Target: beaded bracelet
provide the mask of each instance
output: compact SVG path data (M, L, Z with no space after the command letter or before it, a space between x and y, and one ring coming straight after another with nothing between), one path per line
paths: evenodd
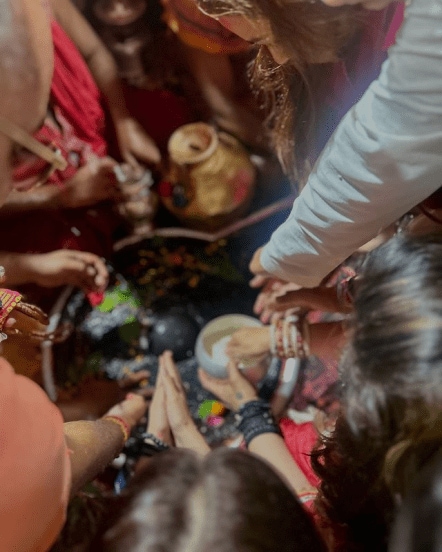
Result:
M236 416L236 426L243 435L247 448L254 438L262 434L267 433L280 434L280 431L272 416L269 403L262 400L255 400L247 403L241 407Z
M271 350L273 354L282 359L291 358L296 358L305 359L310 355L309 338L309 325L306 318L301 318L296 315L292 315L286 318L278 320L276 323L271 325L270 333L271 339Z
M311 353L310 348L310 326L308 321L305 317L302 321L302 330L300 334L302 338L302 347L304 354L304 358L305 358L309 357Z
M107 415L102 418L102 420L106 420L110 421L119 426L122 431L124 440L124 444L127 441L130 435L131 431L131 429L128 423L122 418L118 416L111 415Z
M286 329L290 346L286 351L286 358L300 358L300 339L302 339L302 336L299 325L299 317L296 315L292 315L285 318L284 322L287 329Z
M276 322L275 329L276 352L276 356L280 358L285 358L285 352L283 340L284 319L280 319Z
M307 320L304 316L302 319L295 315L287 318L288 322L290 322L296 330L293 334L293 338L297 341L293 345L296 352L295 358L303 359L307 358L310 354L309 341L309 325Z
M153 445L157 448L157 452L159 452L167 450L170 448L169 445L151 433L146 432L141 435L141 437L143 441L146 445L150 445L151 444L146 441L151 441Z

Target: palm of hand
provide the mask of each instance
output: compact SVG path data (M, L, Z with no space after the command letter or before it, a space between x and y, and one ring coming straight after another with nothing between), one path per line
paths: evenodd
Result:
M245 403L257 399L257 391L253 386L239 371L234 363L230 362L228 367L229 375L226 379L215 378L209 375L202 369L199 370L199 378L203 387L215 395L231 410L236 411Z

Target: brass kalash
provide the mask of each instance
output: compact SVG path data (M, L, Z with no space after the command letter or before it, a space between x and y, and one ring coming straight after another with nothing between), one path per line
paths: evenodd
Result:
M161 199L166 208L176 216L184 226L201 230L214 231L231 223L244 215L250 204L255 189L256 171L247 152L235 137L223 132L217 132L214 127L202 122L182 126L173 133L168 144L170 162L166 175L159 188Z

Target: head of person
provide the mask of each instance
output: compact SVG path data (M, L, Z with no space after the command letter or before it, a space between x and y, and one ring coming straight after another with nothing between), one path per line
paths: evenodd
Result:
M142 551L167 550L171 552L201 552L209 550L220 552L274 552L318 551L325 550L308 515L281 479L264 463L257 458L243 451L221 448L212 452L203 459L189 450L173 449L156 456L132 481L125 496L116 501L114 515L107 520L107 527L90 549L95 552Z
M30 135L39 128L43 121L47 111L53 67L53 50L48 12L42 0L0 0L0 118ZM0 206L3 205L13 187L12 172L22 149L10 136L8 129L1 125L0 130Z
M349 345L342 362L342 376L344 387L346 413L354 433L363 429L375 433L385 430L387 420L395 420L394 427L400 426L405 431L416 428L416 424L425 426L441 408L442 402L442 236L437 234L418 236L398 235L368 255L357 283L354 307L354 317Z
M306 159L311 152L313 137L308 138L312 132L316 96L320 96L320 89L331 72L330 65L343 57L351 47L352 40L357 34L364 19L363 10L358 6L347 6L332 8L318 0L310 2L286 0L198 0L198 5L203 12L215 18L226 28L259 47L251 75L253 84L260 93L260 98L266 106L268 114L268 124L275 149L286 172L294 179L302 175Z
M404 496L413 477L442 445L442 234L416 237L400 235L368 254L355 289L354 316L349 344L341 363L342 397L343 410L332 436L317 453L314 469L324 477L322 496L330 515L356 528L360 539L368 544L368 549L379 549L380 544L366 539L380 539L384 547L397 498ZM371 521L364 526L363 518ZM373 528L379 528L378 536Z

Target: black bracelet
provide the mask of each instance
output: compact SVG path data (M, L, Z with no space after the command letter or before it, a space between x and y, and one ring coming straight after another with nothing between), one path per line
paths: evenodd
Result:
M262 400L255 400L247 403L241 407L236 417L236 423L237 427L244 437L247 447L254 438L261 434L267 433L280 434L279 426L275 422L271 413L270 404Z
M146 441L151 441L152 445L156 446L159 451L162 451L170 449L169 445L151 433L146 432L141 435L142 440L145 444L149 444L151 443L146 443Z

